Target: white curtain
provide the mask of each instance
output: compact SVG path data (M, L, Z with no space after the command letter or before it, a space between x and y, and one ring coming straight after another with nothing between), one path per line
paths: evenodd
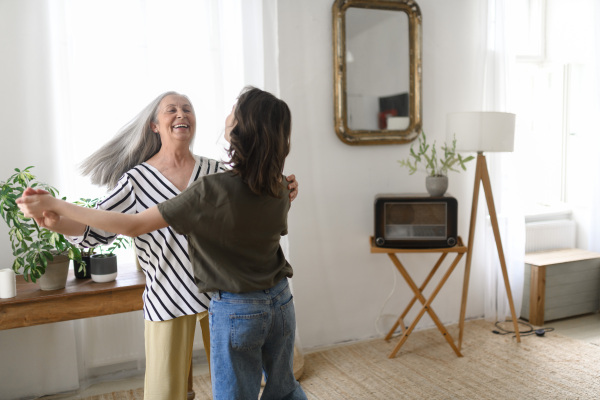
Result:
M600 128L597 123L596 112L592 112L590 116L591 123L588 129L592 132L590 136L595 139L589 148L593 149L589 159L595 161L590 170L589 182L595 183L592 191L591 206L590 230L589 241L589 250L593 251L600 252L600 157L598 157L598 150L600 147ZM591 79L595 94L591 96L592 102L591 110L597 110L600 106L600 23L594 23L594 39L592 42L595 46L590 50L593 52L592 71L596 71ZM599 2L595 1L592 8L594 16L594 21L600 21L600 6Z
M562 82L556 84L563 108L560 120L568 134L562 145L567 156L565 176L566 184L564 195L577 223L577 246L600 252L600 162L597 154L600 147L600 130L595 117L600 106L600 30L600 4L594 0L580 0L570 3L556 1L488 0L486 4L484 36L486 45L484 52L485 70L483 109L514 112L519 81L513 79L512 68L515 58L513 51L517 39L532 44L526 36L527 29L514 29L515 24L529 22L518 18L527 7L542 7L535 10L542 25L535 27L527 26L540 37L539 54L520 54L559 69ZM520 314L523 286L524 222L522 206L526 201L521 194L528 183L520 178L518 168L527 168L535 157L548 157L542 148L524 139L525 129L517 112L514 153L487 154L503 244L516 313ZM487 268L487 280L485 304L485 318L492 320L511 318L491 228L488 223L483 227L485 234L485 249L474 248L474 263L484 263ZM482 198L479 205L478 224L486 208ZM516 37L512 34L518 31L522 36ZM541 125L545 121L535 121ZM477 228L480 233L481 223Z
M489 170L494 201L497 212L503 251L505 256L511 290L517 319L520 314L522 299L524 272L523 258L525 249L525 237L524 218L519 190L518 171L514 168L516 164L512 161L513 153L487 153L486 157ZM482 102L482 111L514 112L511 103L511 71L514 58L511 48L507 17L510 13L509 2L502 0L488 0L485 9L486 24L482 42L485 46L484 53L484 90ZM484 265L486 272L486 283L484 311L485 318L489 320L500 320L511 319L511 313L495 240L493 234L483 191L480 191L479 214L477 220L479 224L475 247L483 246L483 251L474 252L473 265ZM514 145L518 147L518 114Z
M156 0L65 0L52 2L55 23L53 33L56 37L52 50L56 80L57 136L61 143L59 162L60 181L56 183L68 197L90 193L88 179L79 175L73 168L101 145L153 98L165 91L174 90L189 96L197 112L198 126L194 147L195 153L219 159L225 156L222 136L224 119L245 83L263 87L264 83L260 71L265 70L262 56L262 29L250 29L261 22L262 9L260 1L243 2L239 0L230 1L208 0L203 1L175 0L167 2ZM256 57L245 57L245 49L251 45Z
M56 186L67 200L103 196L105 189L92 186L88 179L80 176L77 167L82 160L104 143L157 95L168 90L178 91L189 96L195 108L198 122L193 152L218 159L225 157L223 134L224 120L244 85L253 85L278 95L277 52L277 2L273 0L61 0L0 0L1 22L19 21L3 25L4 36L11 40L0 43L0 50L12 61L0 67L2 86L5 90L3 120L19 122L11 130L11 155L0 160L0 169L5 173L13 168L35 165L39 177ZM143 318L141 312L121 314L0 332L0 360L12 360L0 366L1 398L21 398L55 393L87 385L119 370L144 369ZM31 138L29 144L20 143L16 138ZM11 259L9 251L3 251L5 263ZM203 346L198 334L195 348ZM42 350L37 342L51 344ZM131 260L131 249L123 256Z

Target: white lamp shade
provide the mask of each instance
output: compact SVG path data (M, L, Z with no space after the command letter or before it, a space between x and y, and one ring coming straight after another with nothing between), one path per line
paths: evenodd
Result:
M456 150L468 152L470 151L477 152L512 152L514 147L515 114L500 112L457 112L447 114L447 130L446 143L450 144L456 137Z

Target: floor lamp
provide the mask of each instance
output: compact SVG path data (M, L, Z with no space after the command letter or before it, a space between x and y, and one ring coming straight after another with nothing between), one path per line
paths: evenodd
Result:
M483 187L488 209L508 299L517 342L520 342L520 335L507 270L500 234L486 159L484 152L512 152L514 142L515 114L498 112L461 112L447 114L447 143L451 143L456 138L456 151L477 152L475 177L472 206L463 287L463 299L460 312L459 327L458 349L460 350L462 342L462 336L466 307L466 302L470 275L479 191L481 182Z

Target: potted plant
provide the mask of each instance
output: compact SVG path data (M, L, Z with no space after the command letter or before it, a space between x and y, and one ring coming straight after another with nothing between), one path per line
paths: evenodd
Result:
M86 248L80 248L82 256L82 262L74 262L75 276L82 279L89 278L97 282L106 282L114 280L117 274L117 257L114 253L116 249L123 248L127 248L131 246L131 239L120 235L109 245ZM101 199L97 198L92 199L88 198L81 198L73 203L88 208L95 208ZM98 255L95 251L99 251Z
M41 290L53 290L65 287L69 264L70 260L81 261L81 253L79 249L67 241L63 235L40 227L33 218L26 218L16 204L16 199L20 197L27 187L40 188L47 191L53 196L58 196L58 191L51 186L38 182L30 170L34 167L30 166L22 170L15 168L15 173L4 182L0 182L0 214L8 227L13 254L15 259L11 268L17 273L22 273L25 280L34 282L39 281ZM58 276L54 277L54 271L58 271Z
M113 253L118 249L123 248L123 249L131 247L131 239L126 236L118 235L110 245L102 246L98 246L99 253L91 255L90 262L91 279L96 282L109 282L114 280L117 275L117 255Z
M428 175L426 179L426 186L427 190L431 196L441 196L446 192L448 185L448 180L447 175L449 171L460 172L459 167L465 172L466 168L465 164L475 158L472 156L464 157L456 152L456 138L454 138L451 147L446 144L442 145L441 149L443 153L438 153L435 140L431 146L427 141L426 134L422 132L418 140L418 149L415 151L414 142L411 146L409 155L406 159L398 160L400 165L409 169L409 175L414 174L420 167L424 168Z
M91 256L95 253L96 247L92 247L88 248L80 248L82 262L74 261L74 273L76 278L81 279L87 279L91 278L90 263L91 265ZM99 198L89 199L91 198L81 198L78 200L72 203L85 207L90 208L95 208L100 200Z

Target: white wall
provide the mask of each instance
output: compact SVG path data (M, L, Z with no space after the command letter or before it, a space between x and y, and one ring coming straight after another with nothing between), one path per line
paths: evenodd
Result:
M305 349L315 348L345 341L371 338L388 329L413 295L386 255L369 253L369 237L373 232L373 201L377 193L425 192L424 174L410 175L395 162L407 155L410 145L349 146L339 140L334 132L331 24L331 0L306 0L279 2L280 85L282 98L290 105L293 115L292 151L285 166L288 172L295 173L300 184L299 196L292 206L290 217L290 245L291 261L295 271L294 284L297 319L300 339ZM423 18L423 109L424 129L431 140L445 141L445 119L448 112L478 109L481 98L481 60L475 49L480 19L477 0L456 0L447 2L419 0ZM433 303L434 310L445 324L458 322L464 260ZM459 200L459 233L466 241L471 200L474 166L472 162L467 173L451 174L449 192ZM483 316L482 271L473 265L466 318ZM438 257L434 255L407 255L399 257L419 284ZM397 274L397 289L383 311L384 316L376 328L377 318L392 288ZM431 327L434 323L425 316L419 328Z

